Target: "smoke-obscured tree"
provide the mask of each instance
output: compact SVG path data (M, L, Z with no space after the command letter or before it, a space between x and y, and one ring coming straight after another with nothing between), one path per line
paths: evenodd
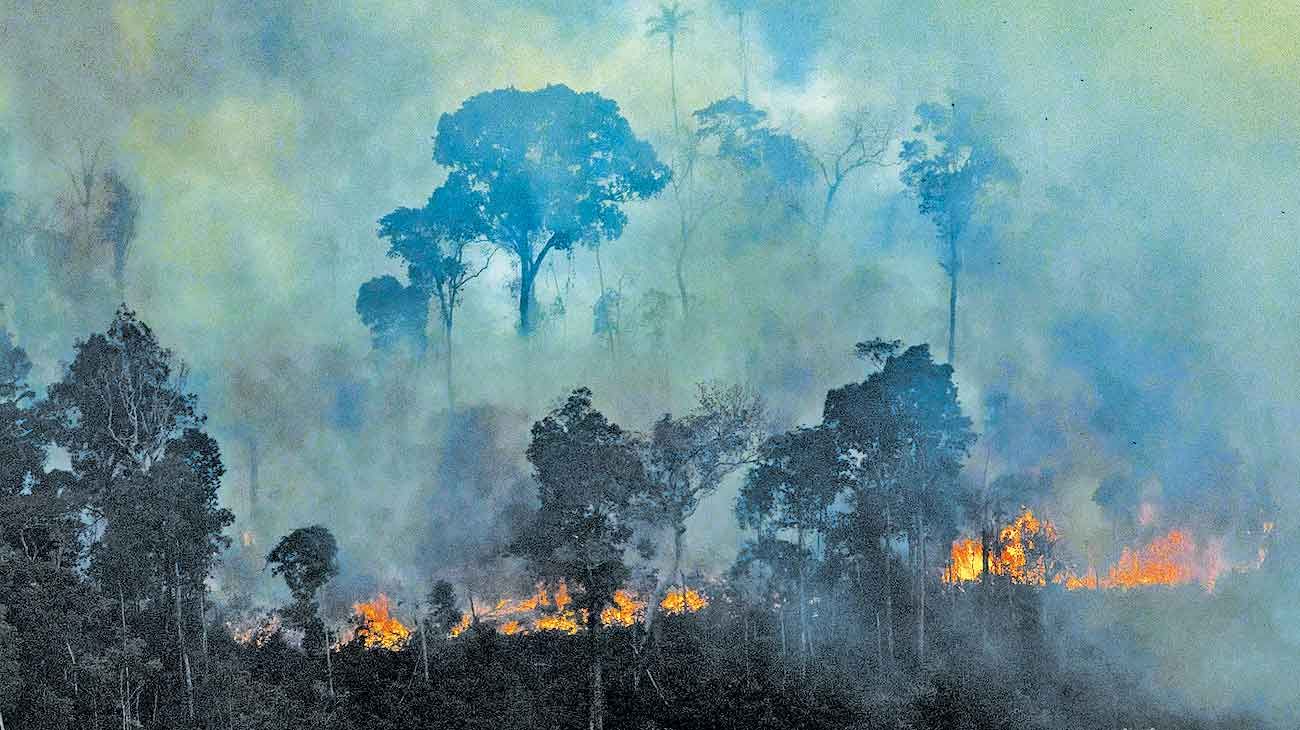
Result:
M925 657L926 590L931 579L928 543L955 535L963 502L957 478L975 437L970 420L962 412L950 365L933 363L928 345L916 345L897 355L891 353L893 344L877 341L875 352L884 356L882 367L862 382L847 385L827 393L822 422L834 432L838 450L854 483L856 509L881 510L885 516L882 539L888 544L901 534L906 537L917 604L917 657ZM892 604L886 604L886 613L892 631Z
M827 428L798 428L769 438L761 446L755 465L748 474L737 500L736 513L742 528L755 529L760 536L777 544L787 543L797 560L796 568L799 606L799 640L801 673L806 673L811 647L809 628L807 587L815 555L814 538L824 534L831 525L831 509L843 486L834 435Z
M599 616L631 575L623 557L631 542L635 518L633 500L646 489L646 476L633 435L619 427L592 406L590 391L582 387L572 392L564 403L534 425L527 453L538 485L538 508L515 538L511 551L524 558L537 577L553 582L564 581L574 596L575 605L585 610L591 645L591 684L589 728L603 728L604 708L603 651L604 633Z
M525 336L535 327L536 279L549 252L573 250L578 244L595 247L621 236L628 217L621 207L627 202L656 196L667 184L672 172L658 160L651 145L637 138L616 103L593 92L578 93L563 85L551 85L533 92L509 88L480 93L466 100L456 112L442 115L438 123L434 161L451 169L445 187L464 195L481 194L479 233L496 247L510 254L518 269L519 330Z
M266 563L271 566L273 575L282 576L294 600L283 613L290 624L304 631L304 646L310 653L316 646L320 648L326 660L330 695L334 696L334 682L330 635L321 617L317 596L322 588L339 573L337 542L332 533L320 524L297 528L281 539L266 557Z
M104 197L101 210L96 221L96 227L99 237L112 249L113 263L113 277L119 299L125 299L125 272L131 245L135 239L139 212L139 203L136 195L116 170L109 170L102 175L101 184Z
M841 131L835 147L816 161L826 187L821 224L824 228L829 221L836 196L845 181L855 172L869 165L881 167L888 167L885 157L893 138L894 126L864 107L843 116L841 123Z
M682 9L680 2L674 0L670 3L661 3L657 14L647 19L647 33L649 37L662 36L667 46L669 58L670 84L671 96L670 102L673 119L674 138L680 136L681 131L679 117L676 78L676 48L679 37L689 31L689 19L693 15L692 11Z
M692 412L677 418L668 413L656 421L644 442L644 462L649 485L643 497L649 521L670 531L673 537L672 568L667 585L676 581L684 593L687 586L681 568L687 521L694 515L702 500L715 492L726 476L755 458L763 433L764 403L752 389L743 386L706 383L699 386L698 401Z
M697 126L696 137L714 148L718 158L729 163L745 175L747 203L759 209L777 202L782 218L804 218L803 192L814 182L817 167L815 157L805 142L771 124L767 112L735 97L727 97L693 113Z
M482 195L475 190L443 185L436 190L422 209L399 208L380 219L379 236L389 242L388 256L402 259L407 265L412 289L423 293L426 308L430 299L436 301L443 338L446 390L449 404L454 405L453 328L456 310L461 303L465 286L485 271L490 264L491 254L482 235L481 217ZM413 298L414 292L403 291L405 296ZM475 255L480 248L483 254Z
M723 6L727 13L735 16L737 21L738 62L741 78L740 100L749 102L749 55L748 40L746 32L746 23L747 15L754 10L757 5L757 0L723 0Z
M943 251L941 265L950 280L947 362L954 363L958 276L963 264L963 235L989 194L1000 186L1014 183L1018 178L1018 172L989 135L986 102L968 96L955 96L951 104L925 103L916 108L919 123L912 129L919 137L904 141L899 155L904 167L901 173L902 181L917 199L919 211L934 222Z
M183 686L188 718L195 718L195 683L192 653L193 631L203 631L202 609L215 556L226 543L220 532L234 517L219 506L216 495L224 469L216 442L201 430L205 418L197 409L197 396L187 391L186 366L159 344L149 327L123 306L105 332L76 343L76 355L60 382L53 384L42 408L53 442L68 452L77 492L84 496L84 513L99 534L89 551L89 572L119 606L125 625L129 605L133 622L170 627L176 654L165 657L167 668ZM160 651L166 647L151 642L150 650Z
M362 321L371 331L373 346L379 350L390 350L403 345L410 347L418 355L426 351L429 301L428 294L415 284L404 285L390 274L368 280L359 289L356 304L356 310Z

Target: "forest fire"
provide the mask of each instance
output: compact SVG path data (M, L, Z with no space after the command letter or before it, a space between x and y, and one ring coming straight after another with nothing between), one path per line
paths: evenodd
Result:
M389 613L389 600L386 594L380 593L373 601L353 604L354 619L357 623L353 637L360 637L366 649L381 648L395 651L401 649L411 637L412 631Z
M1173 529L1138 547L1124 547L1118 559L1101 574L1092 566L1082 573L1069 566L1057 566L1051 558L1051 548L1061 537L1052 522L1036 518L1031 510L1026 509L1001 531L989 547L988 568L990 574L1007 577L1014 583L1045 587L1050 572L1052 582L1071 590L1125 590L1153 586L1173 586L1199 583L1208 591L1213 591L1217 580L1225 571L1243 571L1258 568L1266 555L1266 548L1260 545L1255 562L1233 564L1225 556L1224 539L1210 539L1200 544L1185 530ZM953 542L948 566L943 569L942 578L946 584L953 585L978 581L984 572L983 550L979 539L962 538ZM1264 523L1264 534L1271 532L1271 523ZM1154 508L1148 508L1142 514L1154 515Z
M701 593L694 589L688 587L684 589L671 589L659 604L660 609L670 614L695 613L707 607L709 603L706 597Z
M990 574L1009 577L1013 583L1043 586L1046 582L1050 547L1060 538L1055 527L1050 521L1037 518L1031 510L1026 509L1010 523L1001 529L995 543L989 546L988 567ZM943 582L950 584L977 581L982 574L984 567L983 549L980 540L960 539L953 543L950 555L950 565L943 570Z
M455 638L471 627L475 620L495 626L500 633L511 635L556 631L573 635L586 627L587 610L571 608L572 599L565 584L561 582L553 593L540 583L532 595L526 598L502 598L490 609L464 614L459 623L449 631L450 638ZM601 625L615 627L632 626L645 620L646 601L630 589L619 589L614 594L612 603L600 612ZM658 606L662 611L674 615L700 612L710 604L707 596L695 588L669 590Z

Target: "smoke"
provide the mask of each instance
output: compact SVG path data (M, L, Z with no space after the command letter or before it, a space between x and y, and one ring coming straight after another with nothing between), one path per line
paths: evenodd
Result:
M948 299L932 231L890 168L866 168L843 187L827 231L799 221L757 227L739 246L731 233L750 216L721 180L684 272L695 316L684 328L673 297L665 328L648 314L655 290L672 294L677 213L670 196L630 207L628 231L600 253L605 286L621 290L614 352L593 332L592 309L601 293L592 252L554 258L540 277L546 320L531 342L516 338L505 257L470 287L457 326L459 414L447 415L436 343L425 363L377 355L353 307L362 281L400 272L375 235L376 219L396 207L420 205L444 175L430 160L436 117L482 89L561 82L616 99L635 130L666 153L671 127L667 49L644 32L655 2L428 3L368 8L217 0L201 3L88 3L74 10L14 1L0 5L0 184L5 192L5 322L36 363L35 383L55 380L74 340L106 325L116 304L104 258L85 265L95 275L69 283L43 235L18 234L9 221L54 220L79 146L99 146L141 202L125 281L128 303L189 363L227 462L226 496L262 551L291 527L321 522L338 534L349 579L416 593L435 570L462 570L480 557L502 516L527 496L526 427L571 386L590 385L602 409L623 426L645 429L660 412L687 410L695 382L712 378L753 383L768 399L779 427L817 421L825 390L864 376L851 345L874 335L941 344ZM1280 534L1296 511L1297 323L1300 166L1295 13L1219 2L1159 9L845 0L795 12L758 2L749 39L751 100L821 155L832 149L840 115L863 104L897 120L905 136L916 104L957 92L985 97L999 116L987 133L1022 173L1019 188L989 210L963 264L957 334L962 402L991 440L976 447L997 473L1051 472L1058 514L1081 542L1106 540L1110 525L1093 494L1105 480L1126 480L1168 518L1221 536L1254 527L1261 508L1277 512ZM740 90L734 17L702 0L676 50L682 114ZM691 566L725 566L736 550L729 487L703 506L687 537ZM1251 585L1265 606L1295 606L1260 580ZM1268 626L1296 625L1294 608L1277 608ZM1248 705L1262 684L1214 701ZM248 490L253 451L259 463L256 507ZM1213 676L1207 666L1170 677ZM994 424L987 404L1006 403ZM1297 645L1293 632L1270 650Z

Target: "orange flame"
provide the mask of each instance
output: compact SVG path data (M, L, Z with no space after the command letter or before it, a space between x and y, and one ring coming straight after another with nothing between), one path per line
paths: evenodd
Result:
M1015 583L1042 586L1046 584L1047 568L1046 550L1060 538L1055 527L1050 521L1038 519L1027 507L1013 522L1000 530L996 544L990 546L988 561L990 574L1007 576ZM983 573L983 549L980 541L972 539L959 539L952 544L949 565L943 569L942 578L946 584L977 581Z
M411 637L411 630L389 614L389 598L381 592L375 599L369 602L353 604L353 608L358 625L354 635L362 638L364 646L368 648L381 648L395 651L401 649Z
M659 604L659 608L670 614L695 613L708 606L709 602L706 596L694 589L688 587L684 590L678 588L668 592Z

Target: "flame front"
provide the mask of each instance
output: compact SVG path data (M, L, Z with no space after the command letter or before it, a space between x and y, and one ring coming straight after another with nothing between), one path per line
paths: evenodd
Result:
M1139 547L1124 547L1116 562L1100 575L1091 565L1082 575L1071 566L1056 571L1051 580L1069 590L1128 589L1152 586L1171 586L1199 583L1208 591L1213 591L1217 580L1224 572L1258 569L1268 552L1260 545L1255 561L1235 565L1226 558L1224 539L1211 539L1200 544L1186 531L1175 528ZM1053 567L1048 560L1049 548L1060 539L1053 523L1035 517L1027 508L1010 524L1000 530L997 543L989 547L988 568L990 574L1008 577L1013 583L1044 586ZM984 557L980 541L963 537L953 542L948 565L942 570L942 580L949 585L978 581L984 572ZM1145 504L1144 514L1154 519L1155 508ZM1266 537L1271 531L1272 523L1264 523L1263 532Z
M548 591L545 585L539 584L532 595L525 598L503 598L490 609L477 612L477 621L494 625L500 633L510 635L554 631L575 634L585 628L588 615L586 609L574 608L572 598L565 583L561 581L553 592ZM631 589L620 589L615 592L611 604L603 608L600 615L601 625L621 627L632 626L645 620L646 601ZM681 589L669 590L658 606L668 614L696 613L709 605L708 598L700 591L688 587L684 593ZM459 636L474 623L474 618L467 613L449 633L452 638Z
M369 602L353 604L353 608L357 622L355 636L360 637L365 647L370 649L381 648L395 651L401 649L410 638L412 631L389 613L389 598L381 592L375 599Z

